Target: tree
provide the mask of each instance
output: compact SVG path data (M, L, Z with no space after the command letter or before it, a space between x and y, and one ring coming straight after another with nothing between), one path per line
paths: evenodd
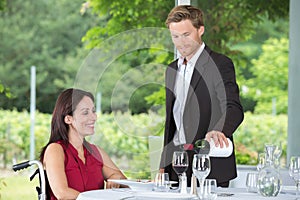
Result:
M267 113L271 114L271 113L276 111L276 114L286 114L287 112L288 100L287 102L288 94L288 39L284 38L278 39L270 38L263 44L262 48L262 52L258 59L252 59L252 67L251 71L254 77L248 80L246 85L247 87L245 91L247 91L245 95L248 95L254 98L257 102L255 109L255 113L260 113L258 114Z
M29 109L30 89L30 66L36 66L37 78L37 109L43 112L51 112L59 92L67 87L73 86L76 73L87 53L82 47L81 37L85 34L86 30L91 27L91 24L99 22L96 20L92 21L89 13L82 15L80 14L81 0L72 1L68 0L42 1L29 0L27 1L18 0L14 1L8 1L5 9L0 12L0 24L1 28L0 33L1 37L0 44L0 79L5 86L9 86L12 98L9 101L0 95L0 107L7 109L17 108L18 110Z
M212 48L224 53L230 51L230 46L238 42L244 41L250 38L256 31L254 24L262 21L264 16L273 21L279 18L287 18L288 14L289 0L274 0L270 2L258 0L228 0L224 1L214 0L197 0L192 3L203 10L205 15L206 27L205 40ZM101 17L107 18L107 23L100 26L96 26L90 29L84 39L89 42L88 47L92 48L98 45L103 39L127 30L146 27L165 27L164 22L169 12L174 6L174 2L161 0L148 0L144 1L138 0L131 1L125 0L119 0L111 3L104 0L89 0L89 5L92 9L94 13Z
M1 79L0 82L0 94L3 93L5 93L6 96L10 96L9 89L4 87L5 86L1 83ZM4 0L0 0L0 11L3 10L4 10L6 3L6 1Z
M242 87L241 98L243 105L245 111L249 111L254 112L256 106L261 99L255 97L254 93L248 93L242 90L247 89L249 86L248 80L250 79L255 82L255 76L253 73L253 68L254 68L252 60L258 59L263 52L262 48L265 42L270 38L281 40L279 39L284 38L288 38L289 30L289 21L284 18L280 18L274 22L269 20L265 16L260 23L255 25L256 33L252 37L252 38L244 42L241 42L236 45L234 45L233 49L237 49L243 53L247 59L247 61L242 69L242 74L245 80L242 81L243 85ZM281 68L277 70L284 70L284 68Z
M81 64L90 50L98 46L104 41L119 34L132 30L140 30L150 27L165 28L164 22L170 9L174 6L174 1L155 0L135 0L131 1L125 0L120 0L109 2L102 0L91 0L83 4L81 0L72 1L68 0L56 0L55 2L30 0L26 1L18 0L14 1L0 1L5 3L5 9L0 11L0 34L1 38L0 43L0 80L2 85L10 88L12 98L8 100L0 95L0 108L11 109L15 107L19 110L25 109L29 110L29 97L30 67L33 65L37 67L37 109L43 112L51 112L57 96L62 89L73 86ZM225 53L232 57L236 66L238 82L242 85L249 77L249 62L240 49L234 48L237 44L250 38L257 30L256 22L261 22L265 18L273 20L280 18L286 18L288 14L288 0L274 0L270 2L255 0L228 0L224 1L212 0L192 1L203 10L205 14L207 27L205 35L205 42L214 50ZM153 48L136 50L125 55L119 55L118 62L128 70L140 66L159 63L163 65L155 78L160 78L166 66L174 57L172 50L168 52L152 53ZM103 97L106 111L111 111L111 95L117 79L107 78L105 84L101 84L101 91L107 92ZM148 87L139 87L134 96L130 101L130 105L139 105L134 101L139 101L153 92L159 90L160 86L156 85L150 91ZM142 108L136 107L136 114L140 110L150 108L151 104L144 108L145 103L141 102ZM126 44L130 42L125 38L119 42ZM84 44L88 49L84 49L81 39L82 35ZM121 77L107 73L112 77ZM123 88L131 88L128 84ZM130 84L132 80L125 83ZM140 78L144 78L143 74Z
M6 0L0 0L0 11L5 9L6 5Z
M9 88L4 86L1 82L1 79L0 82L0 94L4 94L6 97L10 98L11 96L10 89Z
M237 73L237 78L240 85L243 85L249 77L249 61L245 55L238 49L233 49L237 44L249 40L257 31L257 24L264 22L265 19L272 21L279 19L287 19L288 15L289 0L283 0L266 1L256 0L228 0L224 1L212 0L199 0L192 3L199 7L204 11L205 17L206 31L204 36L204 40L212 49L226 54L232 58L235 64ZM93 48L99 46L105 39L128 30L151 26L158 27L165 27L164 22L168 13L174 6L174 2L161 0L157 1L149 0L144 1L136 0L132 1L124 0L119 0L112 3L102 0L89 0L88 3L93 12L101 18L106 18L108 23L96 26L89 30L84 38L87 43L87 48ZM152 95L150 104L156 103L164 104L164 91L160 90ZM172 53L166 59L162 60L165 65L174 58ZM254 105L248 97L241 99L245 102ZM134 59L139 59L139 56Z

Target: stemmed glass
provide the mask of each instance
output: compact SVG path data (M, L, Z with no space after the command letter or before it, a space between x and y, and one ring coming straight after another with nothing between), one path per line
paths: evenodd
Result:
M258 158L257 171L259 171L265 166L266 158L266 153L259 153L258 156Z
M188 155L187 152L183 151L176 151L173 153L172 166L173 168L177 175L178 175L179 179L179 191L181 191L182 185L182 176L186 171L188 168L189 163L188 159Z
M210 159L208 154L195 154L193 160L193 167L192 167L194 175L196 176L199 182L200 186L200 194L198 194L200 199L202 199L203 192L203 187L205 179L209 174L211 170Z
M276 167L280 167L280 157L282 153L282 145L280 141L278 144L277 143L274 151L274 159L275 165Z
M279 159L282 153L282 144L280 141L277 145L276 143L275 152L274 150L274 155L275 159Z
M300 157L298 156L292 156L290 159L289 171L289 175L293 178L296 184L296 199L299 199L299 192L300 176Z

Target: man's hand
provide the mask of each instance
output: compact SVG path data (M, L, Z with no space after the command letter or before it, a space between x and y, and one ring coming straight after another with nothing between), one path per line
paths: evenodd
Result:
M221 149L222 148L224 147L224 142L226 147L230 146L229 145L228 140L227 142L227 138L224 133L223 133L219 131L211 130L213 131L208 132L205 137L205 138L209 143L212 138L217 148L220 144Z

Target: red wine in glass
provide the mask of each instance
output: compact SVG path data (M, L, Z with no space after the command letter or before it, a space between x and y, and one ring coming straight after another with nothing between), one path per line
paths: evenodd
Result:
M173 165L173 168L177 175L181 174L187 170L188 166L189 165Z

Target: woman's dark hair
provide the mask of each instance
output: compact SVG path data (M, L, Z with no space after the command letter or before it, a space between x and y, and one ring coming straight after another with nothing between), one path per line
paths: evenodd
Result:
M51 123L51 131L49 140L47 144L42 149L40 156L40 161L43 162L43 159L45 151L49 144L62 140L67 146L69 144L68 137L69 125L65 123L64 119L68 115L73 116L73 113L79 103L85 96L90 97L94 102L94 97L92 93L84 91L79 89L70 88L65 90L59 95L59 96L56 102L55 107L53 111Z

